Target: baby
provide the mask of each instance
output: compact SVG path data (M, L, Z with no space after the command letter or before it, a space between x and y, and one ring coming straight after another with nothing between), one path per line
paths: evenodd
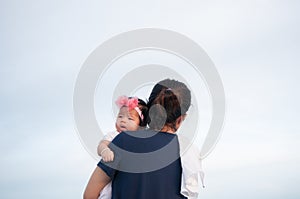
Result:
M101 156L104 162L108 162L113 161L114 157L114 153L108 146L113 139L120 133L123 131L135 131L139 130L143 128L147 125L146 118L147 111L148 109L146 104L143 100L133 97L122 96L117 99L116 104L119 108L119 112L116 121L115 125L116 127L116 131L111 132L105 135L101 142L99 144L97 150L99 156ZM111 198L111 183L107 184L100 194L99 199L106 199Z

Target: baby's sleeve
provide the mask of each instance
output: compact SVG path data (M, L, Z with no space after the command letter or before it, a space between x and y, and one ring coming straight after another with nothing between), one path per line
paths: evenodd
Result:
M110 142L119 134L117 131L111 131L113 132L108 132L103 138L102 140L106 140Z

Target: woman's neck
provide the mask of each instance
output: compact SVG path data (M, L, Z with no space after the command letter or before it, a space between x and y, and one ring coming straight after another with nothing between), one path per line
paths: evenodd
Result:
M168 126L165 126L159 131L164 132L174 134L176 133L172 128Z

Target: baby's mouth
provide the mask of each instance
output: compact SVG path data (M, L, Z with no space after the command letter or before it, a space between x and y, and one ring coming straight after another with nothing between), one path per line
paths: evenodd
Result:
M121 129L125 129L126 130L127 129L126 126L120 126Z

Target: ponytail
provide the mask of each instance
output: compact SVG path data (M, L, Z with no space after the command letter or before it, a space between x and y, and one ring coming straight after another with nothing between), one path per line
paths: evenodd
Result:
M151 94L147 105L149 109L147 120L147 122L149 125L150 129L159 130L165 125L167 125L176 131L176 122L177 118L186 113L190 105L190 92L188 88L183 83L173 80L166 79L162 81L154 87Z

